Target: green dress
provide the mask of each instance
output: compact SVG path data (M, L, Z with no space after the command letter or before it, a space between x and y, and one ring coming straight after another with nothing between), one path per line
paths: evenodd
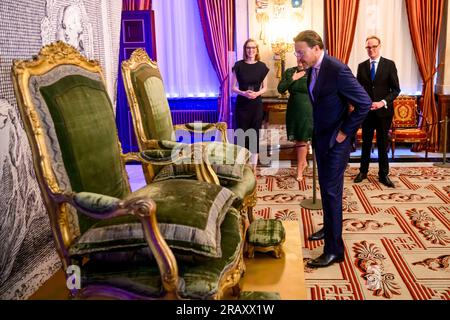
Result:
M281 80L277 88L279 93L284 93L287 89L290 94L288 101L286 115L286 121L287 137L289 141L307 141L311 140L313 131L313 123L312 106L309 98L307 84L307 79L306 75L296 81L292 81L292 77L298 67L294 67L286 70L283 75Z

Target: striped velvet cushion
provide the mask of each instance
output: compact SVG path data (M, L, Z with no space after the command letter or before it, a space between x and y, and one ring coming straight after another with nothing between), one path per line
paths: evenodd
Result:
M223 187L194 180L179 179L154 183L132 193L128 198L143 197L148 197L154 200L157 206L157 217L159 229L170 247L184 253L195 254L211 258L218 258L222 257L220 227L225 216L235 199L234 193ZM118 251L133 248L139 248L147 246L141 224L134 216L129 215L98 222L82 235L75 245L70 248L70 255L80 255L98 252Z
M227 143L215 142L206 143L205 153L207 151L209 161L213 170L221 180L239 182L243 181L245 166L250 158L250 152L246 149L237 145ZM186 164L180 165L168 165L162 168L161 170L154 179L154 181L161 181L171 179L188 178L192 178L196 176L195 168L194 165Z

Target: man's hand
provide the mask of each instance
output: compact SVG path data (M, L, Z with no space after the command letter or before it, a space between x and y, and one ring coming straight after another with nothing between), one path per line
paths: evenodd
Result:
M378 101L380 102L373 102L370 110L376 110L384 107L384 102L382 101Z
M336 137L336 141L339 143L341 143L346 139L347 135L340 130L339 129L338 135Z

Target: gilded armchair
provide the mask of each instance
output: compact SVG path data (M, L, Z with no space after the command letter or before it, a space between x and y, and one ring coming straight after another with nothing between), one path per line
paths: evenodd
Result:
M243 224L240 213L231 206L236 196L224 187L196 180L184 179L156 182L131 193L125 166L127 160L144 161L146 153L122 155L112 105L106 90L101 69L97 61L89 61L72 47L62 42L57 42L42 48L38 56L31 60L15 61L12 68L12 77L18 105L32 151L34 167L52 228L53 237L64 271L75 265L81 270L81 288L71 288L71 295L76 298L101 297L132 299L221 299L228 288L238 289L238 282L244 270L243 257Z
M417 107L416 98L413 96L399 96L394 101L393 108L394 106L394 114L392 124L392 138L391 142L392 158L394 158L395 147L396 143L421 143L425 144L425 158L428 159L428 147L430 139L427 127L423 128L419 127L418 117L422 119L427 124L425 118L422 118L422 114L418 112Z
M176 130L198 133L219 132L223 142L204 142L205 148L211 154L216 154L216 157L209 157L214 171L218 177L217 182L233 191L238 199L234 206L244 213L248 212L251 217L253 207L256 203L256 177L247 160L249 156L248 151L235 145L227 143L226 123L221 122L215 123L196 123L173 125L170 110L166 96L162 79L156 62L152 61L143 49L136 49L128 60L122 61L122 72L126 94L131 111L135 133L140 150L157 149L160 140L174 141ZM178 166L158 166L143 164L143 170L148 182L181 177L185 177L188 169ZM222 161L226 158L226 162Z

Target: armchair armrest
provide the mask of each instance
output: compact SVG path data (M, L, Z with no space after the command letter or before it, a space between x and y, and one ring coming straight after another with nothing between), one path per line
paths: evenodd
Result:
M185 163L191 163L192 154L192 150L193 146L189 144L178 143L171 141L166 141L164 140L160 141L152 140L156 142L157 148L153 148L142 151L139 154L141 161L152 164L159 165L178 164L182 162Z
M124 162L127 163L133 161L141 162L141 158L139 157L139 153L135 152L130 152L121 155Z
M206 145L202 143L188 144L179 143L171 141L161 141L153 140L154 146L158 146L158 148L145 150L139 153L129 153L122 156L126 160L133 160L144 164L159 165L166 165L189 164L194 166L196 174L198 180L220 185L219 180L210 163L210 159L207 154Z
M227 180L240 181L243 176L244 167L249 161L251 153L246 149L237 145L221 142L196 143L192 144L184 144L171 142L172 149L145 150L138 155L143 161L151 164L162 165L184 164L194 166L198 180L219 185L219 177Z
M157 222L156 215L156 203L151 199L147 197L139 197L124 201L120 199L99 194L87 192L61 194L58 198L59 202L66 202L71 204L80 212L92 218L102 220L129 214L136 216L142 225L146 241L157 262L160 272L163 285L167 293L167 298L179 299L177 292L178 286L178 266L174 255L160 232Z
M185 154L191 152L186 152L186 150L190 149L190 145L186 144L183 144L171 141L159 140L148 140L146 145L150 147L142 152L130 152L122 155L122 157L125 162L136 161L142 163L152 164L156 165L160 165L175 164L186 158Z
M217 130L221 132L223 142L228 142L227 131L227 125L225 122L209 123L204 123L198 122L200 123L190 123L174 125L174 130L181 130L190 132L195 133L203 133L214 130Z
M127 213L120 210L121 204L121 199L100 194L88 192L80 192L78 193L74 193L67 202L70 201L73 206L79 211L84 213L90 217L101 220L110 218L126 214Z

